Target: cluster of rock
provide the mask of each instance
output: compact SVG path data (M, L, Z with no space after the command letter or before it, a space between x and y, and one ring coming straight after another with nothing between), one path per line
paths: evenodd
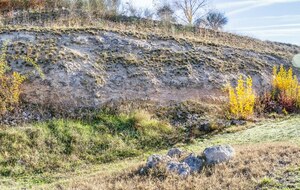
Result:
M146 165L146 169L153 169L162 168L169 173L176 173L182 177L186 177L193 173L197 173L197 172L201 171L204 166L208 166L228 161L233 158L235 154L235 150L229 145L218 145L220 146L215 146L207 148L204 150L203 154L198 156L192 153L187 156L186 157L187 153L177 148L173 148L168 151L167 155L159 155L155 154L148 157Z

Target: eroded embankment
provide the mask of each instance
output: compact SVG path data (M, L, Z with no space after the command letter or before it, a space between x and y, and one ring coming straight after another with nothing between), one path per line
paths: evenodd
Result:
M260 41L260 49L252 49L258 41L253 41L253 45L249 43L249 48L238 48L231 44L220 44L198 40L191 40L180 38L147 34L147 36L137 33L103 30L105 29L51 30L40 31L33 30L5 30L0 35L2 41L9 41L8 60L13 69L25 73L32 72L33 66L19 59L15 60L11 56L24 54L35 59L41 67L45 75L45 80L41 80L36 71L23 86L24 92L23 98L25 102L47 105L55 105L64 108L69 107L95 107L112 100L139 100L163 103L171 101L178 101L208 99L222 96L221 87L237 78L239 73L252 76L255 88L259 90L269 85L273 65L290 65L293 55L300 51L299 47Z

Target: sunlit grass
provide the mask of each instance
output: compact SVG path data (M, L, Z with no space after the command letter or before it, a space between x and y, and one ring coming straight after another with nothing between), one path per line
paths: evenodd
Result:
M182 149L192 151L198 154L203 151L206 147L218 144L229 144L235 146L242 146L263 147L267 144L272 143L283 143L298 144L300 147L300 124L299 126L300 118L296 117L287 120L275 121L269 121L252 127L243 131L231 133L220 134L207 139L197 140L194 144L190 145L181 146ZM118 173L129 168L133 168L144 163L148 155L155 153L166 153L166 149L162 147L162 151L154 150L145 151L137 157L104 164L96 163L75 168L74 171L60 173L62 172L44 174L33 176L27 176L18 180L18 184L22 184L27 187L29 184L40 184L36 182L40 179L42 187L52 187L57 183L62 184L67 184L71 180L80 180L99 175L109 175L114 173ZM118 117L113 119L108 116L102 116L107 123L111 123L111 126L116 126L118 122L124 121L124 118L130 118L130 116L123 115L121 121L115 121L121 118ZM142 113L141 115L137 114L135 119L138 121L148 120L152 118ZM8 183L13 183L14 181L6 177ZM1 184L4 185L5 179L1 179ZM51 185L46 185L50 183Z

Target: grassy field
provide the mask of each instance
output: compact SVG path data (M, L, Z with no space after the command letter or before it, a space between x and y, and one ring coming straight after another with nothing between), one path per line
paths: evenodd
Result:
M181 145L182 149L192 151L198 154L203 151L205 147L217 144L230 144L234 146L237 151L237 155L235 159L226 164L211 168L207 168L204 172L190 177L186 180L179 179L175 176L168 177L161 179L154 175L150 176L140 176L135 174L139 167L144 164L147 156L152 153L159 151L156 149L150 149L139 154L132 158L123 157L124 160L106 163L96 162L85 164L74 165L72 170L50 172L50 171L39 174L28 172L28 175L2 177L0 181L1 185L1 189L19 189L23 187L30 189L132 189L134 184L135 189L217 189L255 189L295 189L299 187L300 149L300 117L294 117L289 119L274 121L268 121L237 132L225 133L197 140L192 145ZM161 150L164 154L167 150Z
M100 173L87 177L83 177L79 179L72 179L66 183L65 188L70 189L129 189L134 184L135 189L227 189L268 189L272 188L285 189L296 189L299 185L299 175L300 161L299 157L300 151L300 125L299 127L300 117L279 121L271 121L258 125L246 130L234 133L228 133L222 134L209 138L197 141L195 144L182 147L184 149L192 151L199 154L205 147L217 144L231 144L237 149L237 157L232 161L226 164L211 168L201 174L190 177L186 180L178 179L176 176L168 177L162 180L154 176L133 176L139 166L146 161L137 159L135 163L126 167L126 171L118 172L111 170L111 173L107 172ZM293 174L290 180L279 183L278 179L283 178L287 171ZM288 182L293 180L296 182L292 184ZM57 183L61 185L55 187L60 187L63 183Z
M141 175L137 175L138 166L132 166L121 172L108 173L99 173L95 175L87 177L71 179L65 183L61 183L48 187L50 189L118 189L175 189L207 189L211 190L218 189L259 189L268 188L271 183L267 183L268 180L272 181L272 176L278 173L284 173L294 167L299 168L299 161L300 148L288 143L268 143L266 144L259 144L235 146L236 151L236 155L234 159L228 163L209 168L205 168L201 173L190 176L186 179L183 179L177 176L164 175L166 173L152 173L146 176ZM295 189L299 184L295 184L289 189ZM295 173L294 179L297 179L297 174ZM280 188L281 187L276 184L276 187Z
M171 146L178 141L182 140L179 134L179 130L174 130L168 122L162 121L154 119L149 113L142 111L126 114L97 113L91 121L61 120L56 120L17 127L1 127L0 132L0 185L10 187L19 187L35 184L45 184L54 182L62 178L68 173L72 175L78 175L78 172L85 171L88 173L97 169L97 164L112 162L142 155L150 151L157 151Z
M187 149L196 151L199 147L203 148L209 146L219 144L245 145L250 144L260 143L283 142L289 142L293 144L296 144L300 146L300 128L299 121L300 123L300 118L294 117L295 118L285 119L287 120L270 121L254 126L246 130L239 131L234 133L230 133L220 134L208 139L204 139L199 141L194 145L187 147Z

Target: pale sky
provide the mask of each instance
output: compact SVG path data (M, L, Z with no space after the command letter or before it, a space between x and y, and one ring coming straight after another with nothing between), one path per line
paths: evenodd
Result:
M279 41L279 42L290 43L300 45L300 0L212 0L211 7L224 12L229 19L229 23L225 28L226 31L246 35L264 40ZM131 0L134 6L148 8L152 8L153 0ZM129 0L122 0L125 1L131 1Z

